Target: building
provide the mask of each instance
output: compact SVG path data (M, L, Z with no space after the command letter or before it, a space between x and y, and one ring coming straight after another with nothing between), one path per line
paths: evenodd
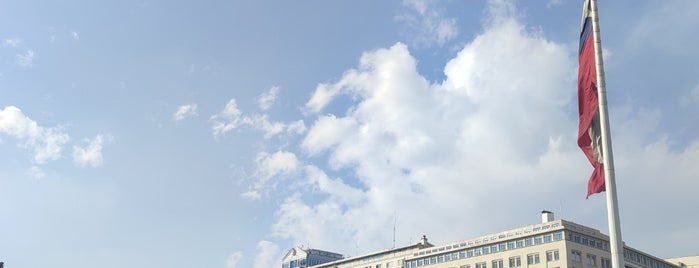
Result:
M685 257L680 257L665 259L669 262L677 265L680 267L685 268L699 268L699 256L687 256Z
M401 248L389 249L354 257L324 263L308 267L319 268L414 268L418 267L435 268L556 268L564 267L581 268L611 268L611 256L608 236L595 229L564 220L555 220L552 212L542 211L542 223L469 239L456 241L435 246L428 243L426 236L417 244ZM676 268L680 266L624 245L625 266L629 268Z
M304 268L341 259L344 257L340 254L316 249L305 249L301 247L296 247L289 250L282 260L282 268Z

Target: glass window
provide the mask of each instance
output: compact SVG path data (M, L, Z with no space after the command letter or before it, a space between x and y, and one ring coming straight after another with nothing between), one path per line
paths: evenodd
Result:
M474 253L474 251L472 250L468 250L467 253L467 257L473 257Z
M480 256L481 254L481 249L479 248L475 249L474 252L475 256Z
M455 253L452 253L452 259L455 260L459 259L459 254L457 252L453 252Z
M533 241L532 238L528 238L526 239L525 240L525 246L531 246L533 245Z
M508 242L507 245L507 249L510 250L514 249L515 247L515 242Z
M486 246L482 248L482 253L485 254L489 254L489 249L491 249L487 246Z
M437 263L441 263L444 262L444 257L443 255L439 255L437 258Z
M574 262L582 262L581 256L581 252L576 250L572 250L571 253L571 260Z
M492 268L504 268L503 264L503 260L501 258L500 260L496 260L492 261Z
M435 255L435 257L431 257L430 263L433 264L438 263L436 262L437 258Z
M506 245L505 243L501 243L500 245L499 243L499 251L505 251L506 249Z
M527 265L536 264L540 262L539 255L538 253L534 254L531 254L527 255Z
M587 264L591 266L596 266L596 256L591 254L587 254Z
M553 239L554 241L558 241L562 240L563 234L562 232L557 232L553 234Z
M444 257L444 261L451 261L451 256L453 255L449 254L445 254Z
M524 240L519 240L515 242L517 243L516 244L517 248L522 248L524 244Z
M517 257L510 257L509 262L509 267L520 267L521 265L521 260L519 256L515 256Z
M534 238L534 243L535 245L542 244L542 237L540 236Z
M466 251L460 251L459 254L459 259L462 259L466 257Z
M490 248L491 253L498 252L498 246L496 245L492 245Z

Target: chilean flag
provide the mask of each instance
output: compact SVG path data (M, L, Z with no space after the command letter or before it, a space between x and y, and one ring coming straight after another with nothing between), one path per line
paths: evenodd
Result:
M588 183L588 190L587 197L593 194L605 191L605 180L601 142L597 80L595 53L590 0L586 0L584 5L582 27L580 35L579 55L578 90L579 112L579 121L578 144L587 157L594 169Z

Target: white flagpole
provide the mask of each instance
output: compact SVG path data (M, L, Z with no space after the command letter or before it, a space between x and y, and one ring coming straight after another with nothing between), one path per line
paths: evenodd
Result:
M621 232L619 216L619 211L617 203L617 196L614 172L614 167L611 137L608 116L608 112L606 94L606 87L602 51L598 13L597 0L591 0L593 34L596 65L598 97L599 103L599 115L601 132L605 179L608 218L612 267L619 268L624 268L623 247L623 241L621 236Z

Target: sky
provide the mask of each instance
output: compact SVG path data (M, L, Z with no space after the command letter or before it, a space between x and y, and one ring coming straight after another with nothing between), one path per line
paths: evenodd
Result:
M287 250L298 245L354 256L394 246L416 243L423 234L433 243L441 244L538 223L541 210L550 210L558 217L608 232L605 193L585 198L592 168L577 144L577 49L583 0L563 0L247 1L43 1L0 1L0 259L9 267L165 267L276 268ZM699 35L699 1L600 1L600 18L622 235L627 245L662 258L697 255L699 166Z

